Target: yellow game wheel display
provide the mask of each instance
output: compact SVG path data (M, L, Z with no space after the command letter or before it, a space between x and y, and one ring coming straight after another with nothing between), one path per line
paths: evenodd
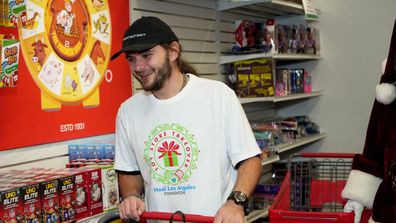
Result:
M31 76L41 91L41 109L47 111L61 110L62 105L77 105L81 104L85 107L95 107L99 105L99 87L106 74L110 57L111 43L111 24L109 8L107 0L26 0L27 16L24 28L19 29L20 42L23 56Z

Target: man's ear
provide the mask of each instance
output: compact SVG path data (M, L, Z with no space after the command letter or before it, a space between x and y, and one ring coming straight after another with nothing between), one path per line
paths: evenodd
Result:
M170 45L169 52L169 59L172 61L176 61L178 58L180 54L180 45L177 41L173 41Z

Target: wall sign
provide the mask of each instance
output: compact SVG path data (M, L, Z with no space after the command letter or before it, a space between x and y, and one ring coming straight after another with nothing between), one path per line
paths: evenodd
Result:
M124 30L129 26L129 9L128 0L111 1L107 0L26 0L26 7L27 20L24 28L0 28L2 33L15 33L19 38L21 46L22 56L19 66L19 87L12 89L0 89L0 98L1 108L4 120L0 126L0 150L27 146L83 137L110 133L114 132L114 126L116 113L120 104L131 95L131 76L128 71L128 65L125 60L116 60L110 63L110 56L120 48Z

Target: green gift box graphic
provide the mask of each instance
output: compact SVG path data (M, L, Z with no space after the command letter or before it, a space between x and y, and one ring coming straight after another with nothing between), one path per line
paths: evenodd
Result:
M179 145L174 142L176 141L171 141L168 145L168 142L163 142L159 148L158 147L158 152L162 154L157 158L163 158L165 167L173 167L178 165L178 155L182 155L176 151L181 147Z

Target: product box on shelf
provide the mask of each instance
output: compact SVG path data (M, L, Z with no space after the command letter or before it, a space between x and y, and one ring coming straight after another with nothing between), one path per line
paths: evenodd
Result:
M26 179L26 180L30 180L30 183L28 183L24 186L22 186L20 190L21 192L23 216L23 222L41 222L41 203L40 184L37 182L31 181L30 179Z
M45 222L56 222L56 223L60 222L60 213L59 206L60 208L59 199L58 184L58 180L47 176L46 178L41 178L42 182L40 182L40 188L42 207L42 221Z
M97 168L101 169L102 192L103 208L104 211L108 211L116 208L119 203L119 194L118 177L115 171L114 166L115 165L93 165L92 168Z
M4 35L0 34L0 51L1 55L0 62L1 66L0 71L0 88L7 87L13 87L17 86L18 78L18 72L19 52L20 44L18 40L12 39L7 39Z
M299 93L303 93L305 90L305 84L304 77L305 77L304 73L304 69L294 69L278 68L277 70L276 68L275 81L275 92L276 96L285 96L291 94Z
M274 48L274 30L275 20L269 19L265 22L256 22L244 19L246 20L241 20L235 21L235 44L233 47L232 52L237 54L246 53L252 53L261 52L266 53L271 52Z
M109 164L114 161L115 147L115 142L92 142L88 143L68 144L69 160L70 163L85 164L95 164L101 162L106 162Z
M60 216L61 222L75 222L76 220L76 204L75 200L76 196L75 179L75 176L70 174L65 174L65 175L59 178L58 177L59 187L60 211Z
M3 0L1 3L1 10L0 8L1 16L0 25L2 26L15 27L27 27L28 20L27 19L27 15L26 0Z
M15 186L16 187L12 187L9 185L7 186L0 187L0 219L5 222L21 222L22 218L22 208L20 188Z
M235 67L235 71L237 76L237 82L236 89L238 97L269 97L274 96L274 91L272 75L272 60L263 58L259 59L240 61L234 63Z
M103 204L101 186L102 188L102 182L101 169L95 168L71 168L70 171L74 174L75 178L76 196L76 216L78 220L91 216L102 213L103 211Z

